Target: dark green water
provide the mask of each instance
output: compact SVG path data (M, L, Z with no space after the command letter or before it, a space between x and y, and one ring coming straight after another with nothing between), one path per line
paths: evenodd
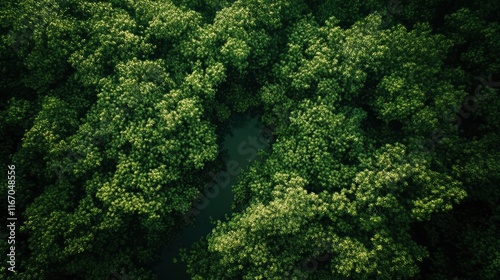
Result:
M266 141L266 137L262 137L263 134L268 135L268 131L259 121L259 116L238 115L233 118L229 126L229 130L223 139L222 146L222 152L224 155L226 168L218 173L218 185L214 180L206 183L215 183L216 185L207 193L205 202L206 206L198 206L199 212L195 217L195 225L187 228L182 232L179 238L173 241L170 247L163 249L161 257L161 261L154 269L160 280L177 280L190 279L186 272L186 267L184 263L180 262L174 263L172 259L176 258L180 261L179 252L179 248L187 248L192 244L208 234L214 228L209 219L222 220L231 213L231 206L233 198L233 194L230 187L235 184L238 176L250 163L256 159L256 154L259 149L266 149L267 145Z

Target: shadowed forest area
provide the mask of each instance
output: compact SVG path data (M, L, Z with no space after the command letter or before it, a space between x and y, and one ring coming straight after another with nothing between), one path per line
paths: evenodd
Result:
M171 247L201 217L210 216L202 202L209 199L219 218L202 229L208 233L180 252L181 273L192 279L428 279L432 280L500 279L500 22L500 2L496 0L477 1L425 0L311 0L140 0L2 0L0 4L0 161L3 174L1 188L1 218L12 230L3 224L0 239L2 269L0 279L47 280L70 279L177 279L157 273L163 249ZM250 117L254 134L258 122L261 133L237 137ZM222 184L224 173L231 175L231 187ZM232 139L231 148L224 149L226 139Z

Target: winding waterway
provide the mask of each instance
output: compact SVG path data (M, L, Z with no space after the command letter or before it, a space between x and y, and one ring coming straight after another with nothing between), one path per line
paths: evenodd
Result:
M220 180L218 190L207 198L208 204L202 208L196 216L195 224L186 228L180 235L178 239L172 241L171 245L162 251L161 261L154 269L160 280L176 280L191 279L186 272L186 265L179 261L174 263L174 258L179 259L179 248L189 248L192 244L208 234L214 228L209 219L220 220L225 219L225 214L230 215L233 196L231 188L236 182L239 173L247 167L252 161L256 159L256 154L258 150L267 148L265 138L261 135L268 131L259 121L259 116L246 114L248 115L238 115L234 117L229 125L229 132L223 137L222 151L226 156L224 157L227 170L222 170L218 173Z

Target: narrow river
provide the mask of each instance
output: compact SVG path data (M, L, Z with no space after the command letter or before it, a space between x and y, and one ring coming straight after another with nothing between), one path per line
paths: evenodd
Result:
M221 182L226 182L229 178L229 182L219 189L219 193L212 198L208 198L209 204L202 209L196 217L195 224L187 228L181 233L179 238L172 241L171 246L162 250L161 261L154 269L160 280L176 280L191 279L186 272L186 267L184 263L180 262L179 251L180 248L187 248L200 239L208 234L212 230L213 226L210 222L210 218L217 220L223 220L226 214L230 215L233 196L231 186L235 184L237 180L237 168L245 169L252 161L256 159L255 155L258 149L266 149L266 144L261 135L268 130L259 122L259 116L248 115L238 115L233 118L229 127L229 133L224 136L222 147L222 151L226 153L225 163L233 167L231 170L221 170L220 174L226 175L220 177ZM178 261L177 263L172 262L175 257Z

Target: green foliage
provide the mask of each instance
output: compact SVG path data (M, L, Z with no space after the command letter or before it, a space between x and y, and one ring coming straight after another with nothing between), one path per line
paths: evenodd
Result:
M450 43L443 36L431 35L427 25L418 25L410 32L400 25L386 31L380 29L381 17L371 16L346 30L336 27L334 18L321 27L309 18L300 21L290 30L286 53L273 69L274 83L265 85L261 92L262 101L269 107L284 107L291 111L289 124L280 128L278 137L265 163L254 165L235 188L235 208L240 209L227 223L219 223L209 237L204 252L199 248L184 256L194 277L208 277L213 280L222 277L270 279L285 277L297 278L330 276L342 279L395 278L407 278L418 274L418 264L429 253L414 241L408 231L413 223L430 220L433 214L450 210L467 196L460 180L437 169L431 164L434 156L422 150L409 150L401 142L413 145L438 127L438 116L449 104L458 104L465 94L448 81L437 78L448 73L442 66ZM279 195L280 182L297 185L307 193L318 194L325 208L308 202L303 204L299 201L288 202ZM309 240L313 239L304 228L326 234L327 247L313 253ZM299 266L301 262L322 254L330 254L328 262L311 272ZM381 133L372 127L365 127L368 118L377 118L382 121L379 129L387 133ZM391 133L390 121L402 122L403 134ZM284 173L299 176L298 183L292 177L283 181L276 179ZM202 257L213 260L210 264L196 266L194 262ZM274 218L276 204L283 213ZM298 204L302 210L299 214L293 211ZM289 193L284 196L290 199L295 196ZM292 253L285 248L294 248Z
M454 13L447 16L446 21L445 29L449 37L455 39L458 48L462 48L465 50L456 54L459 61L463 68L475 75L486 73L499 73L499 65L498 58L500 54L499 32L500 26L497 22L489 23L484 16L485 11L481 10L479 11L463 8Z
M500 197L496 189L500 180L498 71L499 46L498 1L353 1L243 0L233 1L121 1L25 0L0 3L0 72L0 107L1 163L17 165L19 236L19 272L13 279L102 279L125 272L133 279L155 279L150 269L161 251L184 226L183 216L190 210L215 163L223 160L217 146L223 136L218 134L234 114L256 109L271 128L271 148L239 176L234 187L233 213L224 221L216 221L213 231L181 255L192 279L449 279L456 277L471 279L497 279L500 268L498 221Z
M337 0L333 1L315 0L308 3L315 17L319 22L323 22L327 20L331 17L337 18L340 22L341 26L347 27L366 16L371 12L376 11L385 11L391 3L391 2L373 0L367 1L339 1Z

